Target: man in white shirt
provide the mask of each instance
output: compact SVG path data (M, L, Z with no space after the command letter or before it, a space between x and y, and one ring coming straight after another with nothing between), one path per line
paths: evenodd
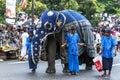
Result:
M100 49L101 40L100 31L97 30L96 33L95 38L96 36L95 43L95 48L97 53L99 53Z
M26 58L27 54L26 56L26 48L27 50L26 45L26 40L29 35L28 34L25 29L24 29L21 36L22 47L21 48L20 60L24 60L22 59Z
M117 47L117 51L119 49L120 41L120 33L117 27L116 29L115 38L118 43Z

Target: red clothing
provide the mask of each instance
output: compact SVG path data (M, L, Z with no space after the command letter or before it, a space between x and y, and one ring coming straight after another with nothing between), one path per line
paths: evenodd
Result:
M114 37L115 35L115 31L113 30L111 30L111 33Z

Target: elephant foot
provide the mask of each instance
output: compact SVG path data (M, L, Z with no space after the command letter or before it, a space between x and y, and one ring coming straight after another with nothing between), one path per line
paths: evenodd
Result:
M70 71L67 69L63 69L63 73L68 73Z
M54 69L47 68L46 73L52 74L57 72L56 71L55 69Z
M86 70L92 70L92 66L86 66Z

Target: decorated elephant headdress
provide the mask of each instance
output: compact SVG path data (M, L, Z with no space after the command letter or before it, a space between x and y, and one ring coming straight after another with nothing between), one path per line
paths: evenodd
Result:
M54 32L59 32L61 30L65 23L66 19L66 17L62 14L58 13L60 12L54 11L49 10L47 11L46 11L40 16L37 27L37 32L41 33L40 34L40 36L39 36L41 40L42 41L45 37L46 39L46 35L47 36L50 34L54 34Z

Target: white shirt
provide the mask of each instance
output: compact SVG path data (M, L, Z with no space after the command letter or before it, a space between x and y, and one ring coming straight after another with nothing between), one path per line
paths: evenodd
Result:
M96 41L95 39L96 44L101 43L101 37L99 33L96 33Z
M116 41L120 41L120 32L116 31L115 37Z
M20 26L25 22L21 21L17 21L16 24L16 26Z
M26 46L26 41L28 36L29 36L27 32L24 32L21 36L22 42L22 46Z

